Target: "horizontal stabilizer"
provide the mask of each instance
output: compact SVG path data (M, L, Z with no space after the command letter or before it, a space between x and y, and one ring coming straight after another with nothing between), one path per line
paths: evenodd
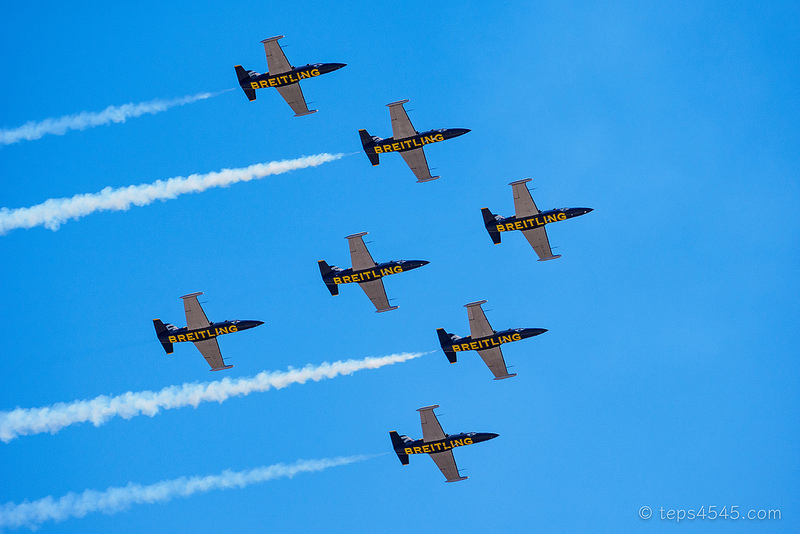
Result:
M223 370L230 369L234 366L232 365L224 365L224 366L216 368L212 368L211 371L219 371Z

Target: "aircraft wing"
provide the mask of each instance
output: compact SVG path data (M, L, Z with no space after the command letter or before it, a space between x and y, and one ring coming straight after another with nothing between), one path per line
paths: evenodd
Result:
M417 178L419 183L420 182L430 181L439 178L439 176L432 176L422 147L411 150L400 152L401 155L407 164L411 169Z
M433 410L440 405L433 405L417 409L420 413L421 424L423 435L423 440L426 442L430 442L444 439L446 436Z
M301 116L314 113L318 110L309 110L301 89L299 83L293 83L293 84L282 86L276 88L280 94L289 105L295 113L295 116Z
M231 367L224 364L220 349L216 338L193 342L211 367L213 371L224 369Z
M447 482L453 482L467 479L469 477L464 477L460 476L454 457L452 450L448 450L446 451L433 453L429 454L447 480Z
M516 376L516 374L509 374L506 366L502 352L500 347L492 347L492 348L480 350L477 351L485 363L495 376L495 380Z
M369 298L375 307L377 312L387 311L396 309L396 307L390 307L389 303L382 280L381 278L364 282L359 282L359 285Z
M183 298L188 330L191 330L203 328L209 326L210 323L196 297L202 294L202 292L197 292L180 297Z
M494 331L490 325L480 305L488 301L485 300L474 302L466 305L468 312L470 331L471 338L474 340L493 335Z
M270 75L282 74L293 69L292 68L278 42L278 40L284 37L282 35L266 39L262 41L264 45L267 59L268 69Z
M544 227L540 225L540 227L522 230L523 234L535 251L539 257L539 261L554 259L560 257L560 255L553 255L547 234Z
M517 218L527 217L540 213L526 185L532 179L531 178L510 183L513 189L513 193L516 215Z
M348 239L353 271L354 270L362 270L372 268L376 266L376 263L367 249L362 237L368 233L366 232L362 232L345 237Z
M408 101L407 99L392 103L387 105L390 109L391 122L393 134L393 137L396 141L417 135L417 132L413 126L403 106Z

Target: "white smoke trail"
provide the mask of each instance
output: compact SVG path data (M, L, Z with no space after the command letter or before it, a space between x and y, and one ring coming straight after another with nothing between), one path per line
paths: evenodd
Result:
M38 226L43 226L54 231L63 223L70 219L77 219L98 211L127 211L132 205L144 206L159 200L173 199L182 194L202 192L212 187L226 187L232 184L284 173L294 170L318 166L324 163L340 159L345 154L321 154L252 165L244 168L229 169L203 174L193 174L187 177L174 177L164 181L158 180L151 184L143 184L114 189L107 187L97 193L75 195L70 198L49 199L43 203L27 208L8 209L0 207L0 236L13 229L22 228L27 229Z
M162 481L146 486L130 483L122 487L109 487L106 491L86 490L81 494L71 492L56 500L50 496L31 502L25 501L19 504L8 502L0 507L0 528L27 526L33 530L48 520L59 522L72 517L82 517L92 512L111 514L126 510L133 504L164 502L180 497L187 497L195 493L206 492L217 489L243 488L250 485L284 477L291 478L300 473L321 471L328 468L366 460L373 456L352 456L313 460L299 460L292 464L276 464L245 471L226 470L217 475L186 477Z
M141 415L155 416L162 409L174 409L190 406L196 408L200 403L214 401L221 403L234 396L241 397L256 392L265 392L272 388L281 389L292 384L302 384L310 380L317 381L342 375L348 375L362 369L374 369L420 357L425 353L401 353L380 357L370 357L360 360L337 361L333 363L326 362L319 365L307 365L301 369L290 368L286 371L262 372L253 377L230 379L201 383L187 383L165 387L159 391L128 392L114 397L102 395L90 400L78 400L67 403L57 403L47 407L26 409L20 408L0 413L0 440L6 443L20 436L49 432L54 434L64 427L77 423L90 422L98 427L116 416L128 419Z
M62 135L71 130L83 130L93 127L115 123L124 123L129 118L138 117L145 114L156 114L177 106L181 106L210 98L231 90L226 90L213 93L206 92L169 100L159 99L138 103L130 103L119 106L109 106L101 112L90 112L86 111L56 118L50 118L39 121L30 121L19 127L11 129L0 129L0 144L5 145L16 143L22 140L36 140L48 134Z

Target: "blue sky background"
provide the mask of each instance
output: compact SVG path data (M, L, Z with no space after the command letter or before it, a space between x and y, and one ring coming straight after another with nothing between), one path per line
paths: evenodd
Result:
M796 532L800 524L798 320L800 9L786 2L527 3L208 2L42 3L7 6L0 21L0 128L120 104L237 88L220 96L153 116L0 148L0 207L27 207L54 198L327 151L358 154L322 166L120 212L95 214L52 230L15 230L0 237L2 369L0 411L217 379L194 348L183 344L166 357L153 332L152 318L185 325L180 295L199 290L209 319L260 319L266 325L219 341L234 378L309 363L413 351L436 351L415 361L311 384L94 427L88 423L0 444L0 503L116 486L313 458L390 452L369 461L273 482L43 525L40 532L213 532L405 531L604 532L667 530L674 522L638 519L639 507L781 509L780 522L691 521L691 531ZM347 286L333 299L320 279L316 260L350 266L345 234L366 231L374 259L426 259L429 266L385 281L397 311L377 315L359 288ZM528 177L539 207L588 206L594 213L547 228L559 260L541 263L518 232L494 247L482 224L480 208L513 215L510 181ZM465 127L472 133L426 150L438 181L419 185L399 156L387 155L375 169L360 150L359 127L384 138L392 135L386 103L405 98L415 128ZM302 83L305 96L320 113L297 119L276 92L262 90L251 104L237 87L233 65L267 70L261 39L280 34L290 63L345 62L346 69ZM451 366L439 349L435 328L469 334L465 303L483 298L493 328L548 327L548 333L503 349L516 379L495 382L475 352ZM404 468L390 451L389 429L420 437L418 407L436 403L444 430L499 432L497 440L456 451L457 463L470 481L447 485L431 460L417 456Z

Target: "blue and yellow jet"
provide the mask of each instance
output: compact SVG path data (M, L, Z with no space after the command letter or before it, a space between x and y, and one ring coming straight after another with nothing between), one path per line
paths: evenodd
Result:
M236 73L241 87L250 101L254 101L256 97L256 90L263 88L275 88L291 107L297 116L310 115L318 110L308 110L299 82L305 79L311 78L343 68L347 64L341 63L322 63L310 64L296 68L289 63L278 42L284 35L263 39L267 59L268 73L259 74L254 71L247 71L240 65L235 66Z
M423 438L419 440L415 440L405 435L400 435L395 431L390 432L393 449L403 465L409 465L409 455L428 453L449 483L468 479L468 477L460 475L452 452L453 448L482 442L499 437L494 433L479 433L473 432L450 435L445 434L433 410L440 405L433 405L418 409L420 415Z
M522 328L510 329L498 332L493 330L480 306L487 300L483 300L466 304L471 335L466 337L461 337L447 332L441 328L437 329L440 344L450 363L456 363L458 351L476 350L486 364L495 376L494 380L499 380L516 376L516 372L509 375L500 345L539 335L547 331L547 329L537 328Z
M173 344L183 342L193 342L209 364L213 372L232 368L234 365L225 365L217 340L218 336L252 328L263 324L263 321L243 320L235 320L210 323L197 299L203 292L197 292L182 296L184 304L187 326L179 328L171 324L165 324L159 319L154 319L153 321L157 336L167 354L173 354Z
M399 152L407 164L415 174L418 183L438 179L440 176L432 176L425 155L423 147L429 144L436 143L468 133L469 129L460 128L450 129L437 129L424 132L417 132L413 126L403 105L409 101L406 99L389 104L393 137L386 139L370 135L365 129L359 130L363 148L373 166L379 165L379 155L384 153Z

